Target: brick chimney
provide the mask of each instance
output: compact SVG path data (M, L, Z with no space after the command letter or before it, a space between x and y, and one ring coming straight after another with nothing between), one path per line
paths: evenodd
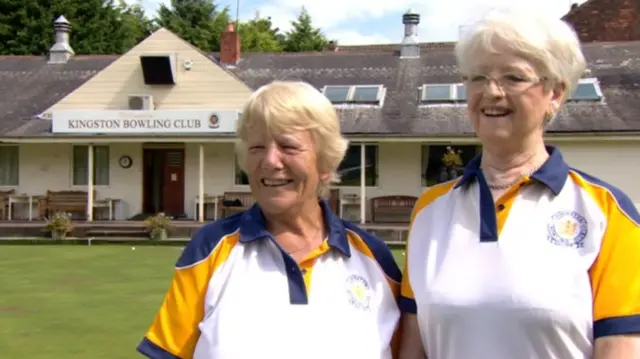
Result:
M220 62L227 65L235 65L240 60L241 54L240 40L239 35L236 31L234 22L229 22L225 30L221 35L220 44Z
M71 29L71 25L67 19L63 16L59 16L54 22L54 43L49 52L49 63L58 64L64 64L75 54L69 43L69 36Z
M573 7L562 19L574 28L579 38L581 43L604 42L635 41L640 40L640 33L639 29L640 21L640 10L638 2L634 0L591 0L585 2L579 6Z

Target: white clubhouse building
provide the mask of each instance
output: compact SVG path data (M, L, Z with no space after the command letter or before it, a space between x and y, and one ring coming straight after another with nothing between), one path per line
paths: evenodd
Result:
M304 54L240 54L238 35L231 27L224 35L221 54L206 55L167 30L162 28L122 56L75 56L68 43L68 23L61 18L56 22L57 41L48 57L0 58L0 78L16 83L15 93L0 94L0 165L0 198L3 202L3 220L38 220L56 208L76 207L87 221L140 219L142 215L163 211L182 218L203 221L226 215L224 208L247 207L251 201L245 176L235 167L234 130L241 108L254 89L275 79L302 79L318 87L337 105L345 133L353 143L341 168L344 181L336 186L335 208L345 217L358 221L404 223L408 218L407 209L427 186L442 180L444 166L441 160L448 146L460 151L464 163L477 152L478 144L466 119L463 88L458 82L450 46L399 45L392 51L332 51ZM610 74L617 69L622 73L638 70L623 66L616 56L640 55L640 43L622 43L603 53L598 44L584 45L591 73L548 134L548 142L558 146L569 164L619 187L640 205L640 190L636 178L640 172L640 112L635 112L639 90L619 84ZM414 14L405 14L404 23L411 30L418 21ZM409 67L417 69L410 78L400 81Z

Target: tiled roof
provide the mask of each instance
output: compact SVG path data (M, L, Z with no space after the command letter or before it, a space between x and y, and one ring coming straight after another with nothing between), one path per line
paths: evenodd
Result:
M28 56L0 56L0 134L7 136L26 136L39 135L50 132L50 121L34 118L63 98L114 61L119 56L110 56L98 55L96 56L79 56L73 57L65 64L48 64L46 57Z
M346 105L339 108L344 132L352 134L387 135L463 136L472 135L472 129L466 117L465 106L418 106L418 88L425 83L453 83L459 81L451 43L422 44L421 58L415 59L400 59L398 55L399 45L342 46L335 52L289 53L245 53L238 65L227 69L254 89L276 79L304 80L319 88L329 85L382 84L388 89L382 106ZM0 57L0 132L5 136L40 136L50 134L50 121L34 118L89 79L117 58L116 56L75 56L65 65L50 65L41 57ZM583 48L592 72L590 76L599 79L605 99L604 103L567 103L549 132L601 132L640 131L640 42L584 44Z
M328 85L382 84L388 89L383 108L354 106L340 110L344 131L348 133L410 135L472 135L472 130L464 106L419 106L417 89L423 84L454 83L459 81L452 43L422 44L421 58L417 59L400 59L397 53L398 45L376 45L371 47L378 51L370 53L367 46L353 46L344 51L344 47L335 52L303 54L247 54L233 71L244 81L254 89L275 79L297 79L306 81L319 88ZM548 132L583 132L640 131L640 42L602 43L585 44L583 48L592 77L598 77L605 99L604 103L567 103Z

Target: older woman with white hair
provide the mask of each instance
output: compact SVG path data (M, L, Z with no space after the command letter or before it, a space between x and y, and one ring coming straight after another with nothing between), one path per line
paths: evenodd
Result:
M347 149L347 140L341 136L338 116L330 101L316 89L306 83L277 81L258 89L250 98L239 121L237 133L237 152L240 164L247 174L256 205L246 211L204 226L194 235L177 262L172 283L150 328L137 349L149 358L213 359L298 358L391 359L400 316L397 300L401 275L390 251L381 240L336 216L323 198Z
M566 163L558 149L544 143L543 130L557 115L566 98L573 92L587 65L574 31L563 21L510 11L495 11L483 18L456 46L457 61L467 89L469 118L483 147L483 152L469 163L460 178L431 187L423 194L414 208L407 248L407 262L401 287L402 330L401 359L571 359L640 358L640 215L630 199L616 187L571 167Z

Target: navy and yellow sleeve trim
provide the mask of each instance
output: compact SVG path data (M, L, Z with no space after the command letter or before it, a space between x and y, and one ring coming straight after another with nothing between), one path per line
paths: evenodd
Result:
M613 335L640 334L640 214L629 197L619 189L594 177L573 169L570 174L575 183L588 193L604 214L606 225L602 238L598 255L589 270L593 301L593 315L594 319L593 328L595 338Z
M137 351L142 354L149 358L154 359L187 359L185 358L181 358L170 353L165 350L152 342L145 337L140 343L137 348Z
M217 268L229 258L231 252L238 242L239 234L237 217L231 217L209 225L205 225L194 234L192 239L185 248L177 261L170 286L156 315L151 326L137 348L139 352L153 359L163 359L170 358L191 359L200 333L198 327L203 318L208 285Z

